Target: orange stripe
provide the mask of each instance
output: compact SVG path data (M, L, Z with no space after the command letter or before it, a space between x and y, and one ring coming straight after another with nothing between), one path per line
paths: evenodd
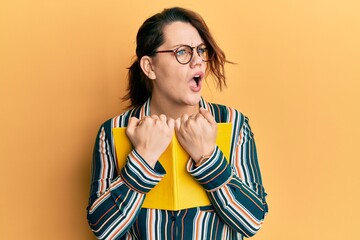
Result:
M128 186L133 190L142 194L146 194L147 193L143 192L136 188L127 181L126 178L125 179L121 173L120 175L121 177L124 182Z
M98 205L98 202L100 202L110 194L110 191L109 191L107 192L99 197L100 198L95 199L97 200L95 201L90 209L91 212L92 210L92 209L96 208L94 207ZM119 179L115 182L114 183L115 185L122 181L121 177L120 179Z
M119 122L118 124L119 120L117 120L121 117L119 115L115 117L113 121L113 128L119 127Z
M185 225L184 220L187 213L188 209L186 209L184 214L182 218L182 226L186 226ZM181 234L183 240L184 235L184 228L182 227L181 230L182 228L182 234L181 232L182 236Z
M261 225L261 224L256 222L247 212L242 209L244 208L238 207L237 210L247 216L250 220L255 226L260 227ZM231 202L234 207L238 206L234 200L233 199L232 195L230 193L229 188L225 188L226 193L227 191L227 197L228 195L227 199Z
M139 164L140 162L140 164L136 166L138 167L142 170L146 172L148 174L158 179L160 179L160 177L158 177L151 172L145 167L144 166L141 161L141 160L136 157L133 152L130 152L131 157L135 159Z
M240 164L241 166L241 163L237 161L237 162L236 166L234 163L234 165L238 170L240 176L238 177L243 180L244 180L244 177L242 173L241 168L237 165ZM235 155L236 155L236 159L239 159L239 154L238 149L240 145L236 148Z
M232 109L228 108L229 120L229 122L233 122L233 113Z
M96 226L105 216L105 214L106 216L108 212L113 209L116 205L115 203L111 208L106 211L98 220L96 223L88 223L92 226Z
M226 167L224 167L224 169L212 178L209 180L205 182L202 182L202 184L207 184L207 183L212 181L218 177L220 175L226 170Z
M135 205L137 206L133 207L133 211L130 212L127 219L129 220L127 221L122 221L123 224L118 226L118 230L113 233L110 237L110 239L113 239L122 229L123 231L123 227L129 223L132 219L132 217L136 211L139 207L141 200L140 198L138 201L133 204L137 204Z
M196 229L196 238L194 239L200 239L200 235L201 231L202 221L201 221L203 217L202 215L204 214L200 211L199 214L199 216L197 220Z
M247 194L238 186L234 184L229 183L229 185L230 185L237 188L251 201L261 210L265 210L260 206ZM260 198L259 200L261 201Z

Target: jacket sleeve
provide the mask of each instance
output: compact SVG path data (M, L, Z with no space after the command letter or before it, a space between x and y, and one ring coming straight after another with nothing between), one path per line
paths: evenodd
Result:
M117 170L116 158L113 147L111 129L103 125L100 129L95 143L93 157L91 186L87 216L89 226L98 239L117 239L125 234L134 222L139 212L147 192L149 191L161 180L165 173L164 169L158 163L153 170L134 149L128 156L125 165L121 170Z
M237 140L232 151L231 157L231 161L228 163L220 149L217 147L210 158L203 164L196 168L191 164L188 165L188 170L193 177L205 188L216 211L226 224L235 230L248 237L253 236L260 228L268 211L267 203L265 198L266 194L262 184L262 180L257 157L255 142L247 118L244 116L241 125L233 128L234 134L237 134Z

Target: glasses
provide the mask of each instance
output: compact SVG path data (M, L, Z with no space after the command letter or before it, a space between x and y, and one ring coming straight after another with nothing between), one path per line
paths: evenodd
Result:
M197 53L201 58L203 62L205 62L209 61L209 57L208 50L205 44L200 44L200 45L196 47L192 47L187 45L182 45L173 50L164 50L154 52L156 53L166 53L171 52L175 54L176 59L179 63L184 65L188 63L192 60L195 48Z

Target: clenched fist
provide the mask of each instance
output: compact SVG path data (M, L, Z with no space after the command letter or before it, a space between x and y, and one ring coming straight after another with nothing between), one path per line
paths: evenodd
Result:
M140 120L134 117L129 120L128 126L126 130L127 135L133 145L135 149L144 159L150 166L154 167L159 158L166 149L170 143L172 139L174 132L174 119L168 118L163 114L159 116L155 115L150 116L146 116Z
M200 113L189 116L185 114L180 118L176 119L175 124L175 129L177 136L177 138L182 146L194 161L197 164L202 157L203 156L207 156L212 154L215 148L216 143L217 129L217 124L211 113L200 107Z

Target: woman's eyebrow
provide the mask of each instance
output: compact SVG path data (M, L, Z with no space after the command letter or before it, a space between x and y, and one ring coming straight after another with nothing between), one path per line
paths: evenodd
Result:
M181 46L185 46L196 47L206 43L202 42L199 42L201 43L195 45L191 44L187 44L181 43L182 44L171 45L173 46L168 49L174 49Z

